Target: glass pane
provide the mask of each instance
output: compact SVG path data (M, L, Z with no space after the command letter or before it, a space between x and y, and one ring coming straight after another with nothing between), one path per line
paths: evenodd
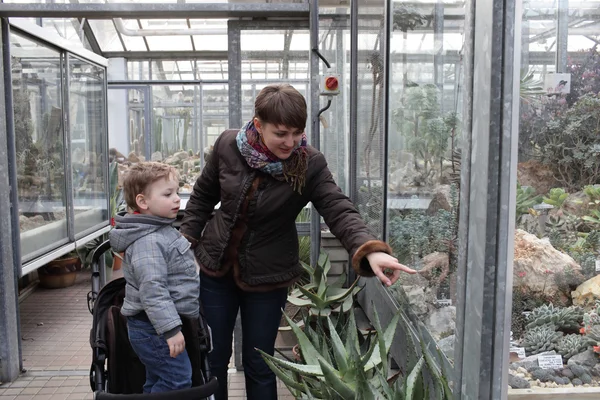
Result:
M147 36L146 39L150 51L181 51L186 50L190 51L193 50L191 36Z
M196 71L197 79L206 80L228 80L228 64L227 60L215 61L208 61L196 60Z
M89 20L90 25L98 43L102 51L124 51L124 49L114 25L113 20Z
M71 148L71 158L73 174L73 192L75 212L75 234L81 233L103 222L108 221L107 200L106 194L107 172L106 166L108 162L106 144L105 103L105 72L103 68L92 65L84 61L71 57L69 61L69 113Z
M599 1L568 1L569 9L560 9L562 2L547 1L524 2L520 90L519 161L517 168L516 230L514 248L513 289L511 371L521 366L525 381L524 386L549 386L548 377L532 370L532 366L541 365L541 354L551 349L558 358L556 370L562 371L552 381L552 386L564 391L566 387L585 385L600 386L595 374L598 368L600 321L599 294L600 270L600 142L600 53L598 49ZM557 29L562 26L567 28L564 35ZM529 363L522 363L523 356L528 356Z
M69 41L73 46L84 47L84 35L79 22L76 18L44 18L42 21L42 26L46 28L53 29L63 38Z
M10 39L11 64L13 88L13 110L15 127L17 166L17 187L19 203L22 260L28 260L51 247L56 247L67 239L66 194L64 152L64 138L62 101L61 56L58 52L12 33Z
M127 78L131 80L150 80L149 72L150 70L149 65L149 61L127 61Z
M460 170L460 144L463 76L461 54L465 40L464 14L466 9L464 1L441 1L436 4L409 6L401 2L393 2L390 65L388 140L387 224L388 240L400 262L420 271L417 275L404 275L389 292L402 307L409 306L410 314L424 323L430 335L448 359L452 360L455 337L457 248ZM380 61L372 54L366 61L362 77L364 94L376 101L379 94L372 91L379 86L377 72ZM370 113L361 131L375 138L369 143L375 155L379 147L376 123ZM379 176L378 161L375 157L368 158L366 149L364 155L364 173ZM380 189L374 184L371 188L363 186L364 195L378 194ZM374 47L381 40L371 33L367 44ZM377 211L372 208L369 214L379 218ZM378 205L379 200L369 200Z

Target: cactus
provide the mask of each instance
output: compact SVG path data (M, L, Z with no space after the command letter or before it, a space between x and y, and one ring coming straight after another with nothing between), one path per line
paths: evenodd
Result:
M573 356L585 350L589 343L589 340L582 336L577 334L569 334L559 339L556 344L556 351L563 356L564 359L567 360Z
M558 209L561 208L569 195L563 188L552 188L548 194L548 197L544 197L543 200L544 203L551 205Z
M531 329L538 326L549 324L560 330L578 330L583 319L584 312L582 308L574 306L566 308L559 307L555 307L551 304L547 305L544 305L533 310L527 318L527 323L526 328Z
M530 355L537 354L546 351L554 350L556 347L556 342L560 339L563 334L562 332L557 332L552 325L544 325L542 326L537 326L528 331L525 335L522 344L526 351Z
M154 151L162 151L162 118L158 116L156 117L155 117L154 136Z

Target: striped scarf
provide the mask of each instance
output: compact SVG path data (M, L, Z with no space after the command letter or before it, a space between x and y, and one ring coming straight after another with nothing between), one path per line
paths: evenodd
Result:
M301 194L305 183L306 174L308 163L308 155L306 149L307 141L305 133L299 144L293 151L289 158L285 160L281 160L268 149L261 139L254 125L253 121L249 121L239 132L236 139L238 148L248 164L252 168L257 169L272 176L278 180L287 182L292 186L293 190Z

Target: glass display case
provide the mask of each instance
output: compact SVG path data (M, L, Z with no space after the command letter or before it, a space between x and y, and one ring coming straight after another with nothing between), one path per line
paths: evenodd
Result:
M22 262L26 264L23 274L36 267L26 265L50 252L106 227L109 223L108 206L108 164L106 118L106 90L105 65L99 64L103 59L94 55L88 60L75 56L58 45L61 41L47 42L41 33L41 28L24 23L11 25L10 44L13 112L16 155L18 205ZM76 52L85 56L92 54L81 49Z

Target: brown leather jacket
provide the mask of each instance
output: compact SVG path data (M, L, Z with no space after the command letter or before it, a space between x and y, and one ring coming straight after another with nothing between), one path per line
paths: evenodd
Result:
M304 272L299 263L299 250L295 219L305 205L312 202L333 233L353 257L352 264L358 275L373 276L365 256L374 251L392 252L387 244L376 239L367 227L351 202L341 191L334 180L322 153L308 145L309 159L305 186L300 194L294 191L290 185L257 170L250 168L238 150L236 140L237 130L227 130L220 135L215 144L210 159L195 184L187 205L180 231L194 244L196 257L204 273L215 277L223 276L232 270L237 285L245 290L261 291L289 285ZM215 205L220 201L220 207L211 218Z

